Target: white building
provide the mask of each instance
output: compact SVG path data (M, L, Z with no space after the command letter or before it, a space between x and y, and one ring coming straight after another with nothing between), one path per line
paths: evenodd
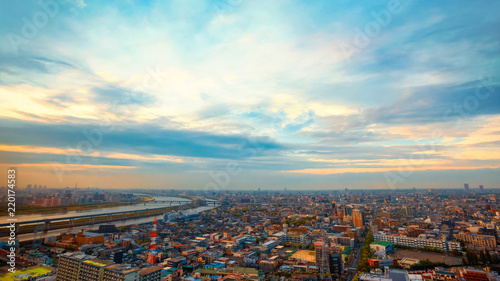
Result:
M456 242L444 240L429 239L421 238L415 238L403 236L394 236L382 234L375 234L372 238L376 241L384 241L391 242L397 245L401 245L409 247L418 248L430 247L434 248L438 248L446 252L453 251L455 249L461 252L461 247L459 242Z

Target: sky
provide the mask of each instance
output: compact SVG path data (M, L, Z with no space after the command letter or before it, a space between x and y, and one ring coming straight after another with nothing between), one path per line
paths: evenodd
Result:
M143 1L44 0L40 1L1 1L0 6L0 112L0 169L16 168L18 185L39 184L55 187L137 188L218 190L297 189L304 190L345 189L462 188L466 182L475 190L481 183L486 188L500 188L500 33L499 2L390 0L386 1L300 1L198 0Z

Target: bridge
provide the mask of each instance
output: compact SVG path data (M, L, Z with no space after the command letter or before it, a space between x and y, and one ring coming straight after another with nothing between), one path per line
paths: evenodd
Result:
M44 231L48 231L50 228L50 223L60 221L70 221L70 227L74 226L75 220L87 218L91 218L91 221L87 223L92 225L95 223L95 218L100 217L107 217L107 220L103 221L97 221L100 223L112 221L117 221L134 217L138 217L140 213L156 211L161 210L167 208L167 206L163 206L159 207L156 207L138 210L134 210L108 213L92 214L77 216L55 218L26 221L15 222L16 230L19 234L19 226L24 225L29 225L44 224ZM200 201L158 201L164 203L177 203L180 205L184 205L181 203L192 203L199 206L214 205L214 206L221 205L221 203L217 201ZM124 215L127 214L135 214L132 217L118 218L113 219L113 215ZM10 225L10 223L4 223L0 224L0 228L6 227ZM153 205L156 203L148 203L148 205ZM147 201L150 202L155 202L153 201Z
M148 205L155 204L170 204L170 206L175 205L181 205L187 203L193 203L198 204L202 206L216 206L221 205L221 202L217 201L199 200L190 201L172 200L151 200L153 201L149 201L143 202L145 206L147 203Z

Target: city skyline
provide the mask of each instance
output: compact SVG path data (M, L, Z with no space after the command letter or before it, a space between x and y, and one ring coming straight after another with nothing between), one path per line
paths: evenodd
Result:
M498 3L481 4L462 1L427 3L405 0L374 1L361 4L349 1L307 3L300 1L275 1L265 4L244 0L190 1L115 1L112 5L98 1L61 0L57 1L26 1L0 4L8 11L0 20L0 74L0 168L16 168L19 187L36 182L55 188L78 185L105 188L132 188L220 190L261 190L356 189L420 189L462 188L469 182L471 190L500 188L500 72Z

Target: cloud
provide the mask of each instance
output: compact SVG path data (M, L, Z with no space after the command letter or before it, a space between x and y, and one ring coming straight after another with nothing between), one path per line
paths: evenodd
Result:
M113 105L140 105L144 106L154 104L156 100L154 96L142 92L132 91L128 89L121 88L110 86L106 87L96 87L92 89L94 96L93 101L100 104L112 106Z
M88 141L88 135L93 134L92 138L98 139L97 135L102 135L102 142L90 149L97 151L111 151L124 153L168 155L190 157L236 159L246 158L242 150L253 148L261 150L263 154L274 154L284 150L285 146L267 137L255 139L251 136L214 134L205 132L165 129L158 125L152 124L115 124L115 130L108 133L102 133L100 126L95 124L73 124L69 123L57 124L45 124L15 120L0 119L0 128L4 133L0 138L0 143L14 145L28 145L46 147L65 147L76 148L84 141Z
M483 115L493 115L500 114L500 96L497 92L498 83L483 85L484 80L471 82L455 86L431 86L415 89L415 92L401 98L391 104L369 109L366 112L366 118L369 122L374 123L405 124L422 124L454 121L458 118L467 119L474 116Z
M346 184L348 180L368 186L390 165L417 152L426 156L425 168L439 169L451 181L457 174L439 168L460 167L491 167L498 148L498 119L500 115L499 60L498 3L486 5L455 0L452 10L447 3L405 2L405 11L391 16L390 22L369 38L369 43L348 57L339 47L346 42L352 44L359 31L378 22L373 15L387 8L387 1L381 0L363 4L351 1L310 2L298 1L275 1L266 4L250 1L116 1L110 6L94 0L60 0L59 11L14 53L8 40L0 41L0 144L10 148L0 151L5 162L33 164L26 169L40 172L47 161L63 161L86 137L82 130L97 130L101 121L111 121L116 129L103 135L102 142L85 155L82 165L131 166L134 175L157 175L174 170L178 173L167 180L194 186L200 184L200 173L224 168L229 161L236 161L248 174L232 181L240 187L249 186L257 173L277 186L282 182L307 186L310 182L325 188L329 186L311 174L283 173L279 171L329 171L333 169L361 174L369 168L373 172L359 180L344 173L327 179ZM35 12L43 10L38 1L0 3L8 13L0 19L0 35L6 39L8 33L21 34L25 18L31 21ZM109 182L109 176L94 169L88 175ZM419 175L435 175L427 169Z

